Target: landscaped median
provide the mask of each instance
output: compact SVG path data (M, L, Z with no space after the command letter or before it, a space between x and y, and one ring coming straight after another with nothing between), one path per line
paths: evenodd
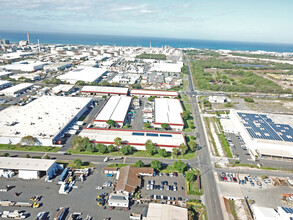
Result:
M204 192L202 187L201 180L201 176L199 171L195 169L192 169L185 173L186 177L186 183L187 187L186 187L188 196L189 195L195 195L199 196L203 195Z
M59 147L41 146L31 146L16 144L18 145L4 144L0 144L0 150L17 151L28 151L35 152L33 151L40 152L57 152L61 149Z
M205 220L207 219L206 208L199 200L194 199L190 199L187 203L188 213L191 218L192 219Z

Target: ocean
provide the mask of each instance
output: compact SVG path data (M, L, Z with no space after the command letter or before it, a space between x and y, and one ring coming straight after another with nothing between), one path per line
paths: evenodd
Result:
M80 34L46 33L42 33L30 32L30 41L35 44L39 38L41 44L61 44L84 45L95 45L138 46L149 47L151 42L151 47L162 47L166 45L176 48L197 48L204 49L202 48L210 49L245 50L254 51L261 50L265 51L282 52L293 52L293 44L285 44L263 43L238 42L226 41L199 40L189 39L162 38L154 37L145 37L123 36L98 35ZM27 38L26 33L20 32L7 32L0 30L0 39L7 39L11 42L18 42L21 40L26 40Z

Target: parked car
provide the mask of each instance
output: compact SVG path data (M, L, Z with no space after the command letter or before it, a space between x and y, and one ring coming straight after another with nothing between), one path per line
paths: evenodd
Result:
M108 177L113 177L115 175L111 174L109 174L109 173L105 175Z

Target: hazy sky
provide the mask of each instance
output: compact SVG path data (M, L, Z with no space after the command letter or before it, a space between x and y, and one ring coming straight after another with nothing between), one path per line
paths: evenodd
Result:
M0 30L32 31L99 34L166 37L177 38L224 40L262 42L293 43L293 0L184 0L90 0L0 0Z

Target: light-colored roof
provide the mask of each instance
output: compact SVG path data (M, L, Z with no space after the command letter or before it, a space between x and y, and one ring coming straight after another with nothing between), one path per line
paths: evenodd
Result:
M128 88L114 87L95 86L84 86L81 90L81 92L93 93L97 93L114 94L123 94L127 95L128 91Z
M154 108L155 106L155 124L159 124L166 123L170 125L180 125L184 126L184 122L181 116L183 109L182 107L179 99L160 98L156 98Z
M182 66L183 68L183 62L173 63L166 63L161 61L160 63L155 63L151 66L151 70L150 71L167 72L173 72L180 73L181 71Z
M6 85L7 84L11 84L11 82L6 80L0 80L0 86Z
M0 164L0 169L5 169L24 170L44 171L47 171L56 161L57 160L39 159L25 158L5 157L1 157Z
M172 220L187 220L188 218L188 212L187 208L184 208L171 205L161 204L154 203L150 203L149 206L147 214L147 220L167 220L165 219Z
M107 71L106 69L90 67L79 67L78 69L68 72L62 75L57 77L58 78L61 80L63 80L76 83L75 82L80 80L86 82L93 82L99 78Z
M89 98L75 97L53 96L43 96L35 100L24 106L11 106L1 111L0 112L0 137L22 137L30 135L36 138L47 139L52 139L93 99Z
M256 205L252 206L254 215L256 218L257 219L275 220L281 219L280 218L280 217L276 211L272 208L256 206L254 206Z
M178 97L178 93L176 91L172 91L156 90L144 90L134 89L132 90L131 90L130 94L133 95L144 95L161 96L167 96Z
M73 85L61 84L57 86L53 88L52 87L52 92L55 93L63 92L67 92L73 88Z
M18 84L14 86L7 88L1 91L1 93L9 95L10 94L14 94L26 89L33 86L33 84L31 83L20 83L22 84Z
M95 121L105 122L110 119L120 123L124 122L127 112L131 103L132 97L124 96L112 96L105 105L102 110L95 119Z
M147 132L142 130L132 130L120 129L122 130L116 129L106 129L90 128L86 128L81 131L80 135L85 137L89 137L90 140L98 143L107 144L114 144L114 140L116 137L120 137L124 143L127 143L131 145L144 145L146 141L150 139L154 143L158 146L163 147L176 147L185 142L184 135L180 133L174 132L165 132L151 131ZM139 133L144 135L136 135Z

